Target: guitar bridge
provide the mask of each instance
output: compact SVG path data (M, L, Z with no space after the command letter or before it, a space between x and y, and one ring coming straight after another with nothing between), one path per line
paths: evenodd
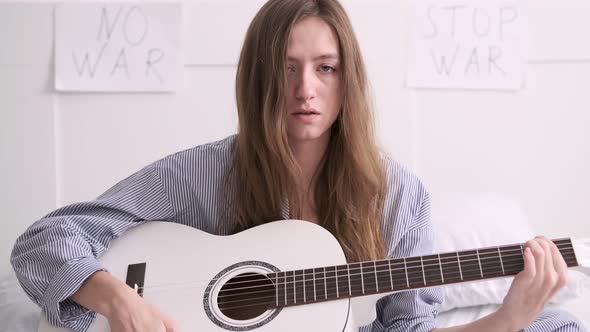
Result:
M126 280L126 284L130 287L134 289L139 296L142 297L143 293L145 277L146 263L139 263L133 264L128 265Z

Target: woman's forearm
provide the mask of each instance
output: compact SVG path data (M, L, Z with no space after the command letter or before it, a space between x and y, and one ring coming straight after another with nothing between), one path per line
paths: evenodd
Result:
M133 290L107 272L101 271L97 271L88 278L82 285L79 290L70 297L74 301L83 306L91 310L99 313L105 316L109 317L114 307L126 297L133 296Z

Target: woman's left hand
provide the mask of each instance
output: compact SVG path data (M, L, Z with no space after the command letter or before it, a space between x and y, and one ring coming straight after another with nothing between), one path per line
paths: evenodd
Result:
M527 242L524 254L524 270L515 276L509 291L505 298L501 307L496 314L507 322L512 327L514 331L523 329L532 323L535 318L539 315L543 308L554 294L566 284L567 280L567 266L561 254L555 244L551 241L542 236L538 236Z

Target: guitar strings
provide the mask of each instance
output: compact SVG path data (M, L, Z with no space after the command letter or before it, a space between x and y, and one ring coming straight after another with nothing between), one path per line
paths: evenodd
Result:
M436 256L428 259L423 259L423 262L427 262L434 261L438 262L439 260L438 255L443 259L455 259L457 254L473 251L474 254L461 255L459 260L462 262L475 261L478 259L462 259L469 257L477 257L476 248L472 250L466 250L458 252L445 253L426 255L424 256ZM517 256L522 256L524 252L524 247L521 245L509 245L504 247L505 248L518 246L518 248L502 251L502 258L507 257L511 256L504 254L509 253L518 252ZM361 269L362 264L368 263L372 265L374 261L366 261L364 262L357 262L339 265L340 266L349 266L350 271L351 270ZM566 243L564 244L556 244L559 249L560 247L563 251L574 248L571 243ZM389 261L396 261L403 260L403 258L395 258L391 259L387 259L375 261L376 265L378 263L382 264ZM479 252L479 256L486 255L494 255L494 257L501 257L496 255L497 251L492 252ZM241 276L232 277L232 280L249 278L252 276L245 275ZM501 248L503 247L490 247L488 248L477 249L480 251ZM247 280L245 281L233 281L227 284L251 282ZM399 262L391 263L392 266L403 264L403 262ZM209 280L199 280L203 282L215 281L218 279L213 279ZM289 272L293 271L281 271L279 272L268 273L270 274ZM350 268L351 265L358 265L360 267ZM449 255L452 254L452 257L442 257L444 255ZM418 259L420 256L412 257L410 259ZM407 261L410 263L416 263L419 261ZM328 266L325 268L331 268L337 266ZM324 267L318 267L317 269L321 269ZM362 267L370 267L369 265ZM302 275L310 275L305 273ZM433 264L438 266L438 263ZM316 274L322 272L315 272ZM311 269L304 269L309 270Z
M444 265L453 265L458 267L459 275L463 271L468 272L478 271L481 272L489 270L489 266L497 267L501 272L502 265L506 271L507 263L515 262L523 266L524 262L522 259L518 259L521 255L508 255L503 258L502 264L497 264L501 262L498 257L484 257L480 259L465 260L461 260L461 264L468 262L481 262L482 271L480 271L479 264L475 265L477 268L473 270L468 270L473 266L467 266L467 269L461 270L458 261L450 262L444 262L433 264L425 264L423 269L421 265L409 266L406 268L385 269L379 270L378 267L389 267L386 265L377 266L377 270L372 266L365 267L362 269L370 268L370 271L363 271L359 273L347 273L347 270L339 270L347 275L354 276L380 274L404 270L406 270L410 273L420 273L422 272L408 271L411 269L418 269L431 272L432 269L428 270L428 267L435 267L435 274L440 275L442 269L443 276L449 272L444 272ZM322 271L313 273L296 275L288 274L278 277L281 281L278 283L293 283L298 282L303 283L303 278L300 277L312 275L319 276L318 280L342 278L343 275L338 276L333 270L324 272ZM253 283L267 280L276 281L277 277L272 278L252 280L225 284L223 285L242 283ZM255 288L259 286L250 286L246 287L232 288L227 291ZM361 270L360 266L359 268L350 269L350 271ZM305 278L306 281L311 281L315 279L311 278ZM494 259L498 262L489 262ZM333 276L320 276L330 274ZM510 257L517 257L515 260ZM570 255L566 253L565 255ZM219 291L223 292L224 290Z
M350 265L355 265L360 263L352 263L338 266L348 266L347 271L353 271L368 268L388 267L400 265L403 266L409 264L416 264L420 263L420 265L408 266L411 268L418 268L422 267L438 266L442 264L456 264L460 261L462 263L479 261L483 259L497 259L499 263L500 261L506 258L515 257L523 257L523 249L506 250L504 253L519 252L515 255L505 254L501 256L497 255L497 252L478 253L461 256L458 260L455 260L458 256L446 257L440 257L436 254L426 256L436 256L428 259L416 260L421 256L413 257L414 260L405 262L401 259L397 258L391 260L398 260L398 262L392 263L384 263L389 261L387 260L381 260L373 262L365 266L359 265L358 267L350 268ZM281 278L288 277L292 277L293 274L287 275L286 273L291 272L309 270L314 270L314 272L298 274L294 275L297 277L303 277L316 274L315 275L324 273L332 273L337 270L337 266L330 266L324 268L334 268L334 270L326 270L322 267L297 270L275 272L267 274L267 276L283 273L285 275ZM244 281L234 281L225 283L231 285L241 283L245 283L252 282L252 280L248 280ZM238 279L251 278L251 275L242 275L232 278L232 280ZM573 249L573 247L568 248L564 247L562 255L565 261L565 255L574 253L564 252L568 249ZM399 268L391 268L392 271L401 270L405 270L404 266ZM462 259L465 257L477 257L472 259ZM315 272L316 268L324 271ZM449 260L454 259L449 262L443 262L443 260ZM423 264L428 262L436 262L432 264ZM338 271L344 272L346 270L343 269ZM373 273L373 271L368 272L362 272L365 273ZM575 259L574 255L571 259Z
M294 290L295 286L286 289L287 296L285 302L289 302L289 304L281 305L278 304L280 298L282 298L283 294L277 299L276 294L277 292L273 286L266 286L270 289L253 293L264 293L269 294L272 289L273 296L266 296L230 301L225 301L218 306L223 310L237 309L247 307L264 305L280 307L298 305L293 299L302 299L301 304L321 302L328 300L334 300L340 297L333 298L338 287L329 287L320 289L321 297L316 295L314 300L311 302L310 298L303 302L303 292ZM407 288L406 278L395 280L403 280L404 288L390 290L390 284L388 281L386 284L389 289L382 293L388 293L407 290L414 288L423 288L436 286L440 285L425 286L423 283L424 276L419 272L408 279L411 288ZM368 280L365 283L365 289L370 288L363 294L361 289L350 290L349 292L343 292L340 294L347 294L354 293L354 296L349 295L342 298L377 294L375 286L378 286L378 281ZM269 302L269 301L233 306L223 306L230 303L251 301L260 299L275 299L276 301ZM432 274L427 274L427 278L433 276L441 276L437 273ZM468 272L476 272L479 276L479 269L473 269ZM497 278L506 277L510 276L496 275ZM511 266L519 266L522 264L513 264ZM241 293L232 296L239 296L244 295ZM332 281L329 286L336 285ZM478 281L477 280L466 280L468 281Z
M405 281L399 284L407 285L408 282L412 286L417 281L423 281L424 277L421 272L413 271L412 272L408 271L408 278L406 283L406 278L393 278L394 282L394 286L400 280ZM236 306L227 308L224 307L225 310L246 307L265 305L275 305L277 301L267 302L268 302ZM515 261L512 258L512 262L508 261L504 266L505 270L509 270L509 267L518 267L522 266L522 260ZM440 276L440 272L436 272L431 270L424 270L427 279L433 276ZM456 279L461 273L444 273L445 279ZM464 276L475 272L479 274L480 270L478 268L474 269L470 269L462 270ZM365 282L365 288L370 288L374 285L379 284L377 279L374 284L371 279L367 279ZM11 305L30 302L30 300L21 300L19 301L7 302L6 305ZM324 293L331 294L338 287L326 287ZM273 294L276 294L275 286L273 285L259 286L257 288L263 288L265 287L273 290ZM268 289L263 291L259 291L246 293L240 293L239 295L262 293L269 293ZM375 271L361 273L351 274L351 277L359 276L362 274L369 274L373 275ZM157 290L151 293L157 293L174 290L172 286L171 288ZM395 289L384 292L385 293L389 293L398 291L411 290L406 288L404 289ZM287 288L287 294L292 296L294 286ZM499 275L491 278L513 277L513 275ZM200 286L191 286L183 288L183 290L194 288L205 288ZM324 284L331 286L336 284L332 281L328 282ZM352 297L366 295L372 295L372 293L367 294L358 294ZM233 295L221 295L217 298L231 296ZM362 289L357 289L353 291L357 293ZM478 279L474 280L468 280L464 282L477 281ZM302 292L296 292L296 294L301 296ZM259 299L261 298L250 298L247 300ZM376 273L389 272L387 271L379 271ZM235 301L228 301L223 303L237 302ZM281 290L281 297L285 290ZM385 284L391 286L391 282ZM434 287L440 285L435 285L427 287ZM276 296L274 295L270 298L276 298ZM418 266L410 268L420 268ZM446 284L452 284L454 282L450 282ZM319 302L321 301L314 300L314 302ZM356 280L361 280L360 278L356 278ZM325 278L330 280L331 277ZM347 281L345 286L348 286ZM460 279L454 281L458 282ZM353 292L351 289L349 293ZM417 288L421 288L419 285ZM267 296L262 298L268 298Z
M186 286L193 284L202 285L208 284L205 279L204 282L194 281L185 283L169 284L164 284L155 286L141 287L137 289L148 289L152 290L156 289L164 290L168 288L176 288ZM363 267L365 270L361 272L362 268L360 266L356 268L348 269L352 272L360 272L358 273L350 273L351 276L362 275L360 274L368 275L376 273L372 266ZM392 272L404 270L408 269L408 273L414 273L413 269L422 269L422 265L416 265L414 266L410 266L390 269ZM424 264L424 270L435 265L440 272L439 265L457 265L458 267L458 261L444 262L441 261L441 264ZM493 264L500 268L500 266L495 263L485 264L487 260L498 259L498 263L500 258L494 257L484 257L479 260L484 262L483 266L487 266ZM511 257L517 257L522 264L522 254L516 255L507 255L503 256L503 261L508 262ZM226 283L225 285L231 285L240 283L245 284L267 279L259 279L257 280L252 280ZM461 260L461 265L479 261L476 259L472 259L470 260ZM321 276L324 271L319 271L314 273L304 274L308 277L311 275ZM566 260L570 259L574 260L576 256L568 257L574 253L573 253L563 255ZM328 271L326 272L335 275L331 277L323 277L329 280L336 277L334 271ZM293 274L288 275L281 277L279 277L280 279L293 278ZM377 273L387 272L390 270L377 270ZM301 274L300 275L296 275L296 277L302 277L305 275ZM251 288L257 286L251 286L249 287L241 287L244 288ZM370 268L373 270L366 271L366 268ZM276 278L269 278L275 282ZM377 267L386 267L384 264ZM307 281L313 278L306 278ZM236 290L241 288L232 288ZM294 281L286 281L293 283Z
M139 287L136 289L149 290L158 293L164 291L170 291L180 287L187 288L201 288L209 283L219 279L209 279L207 280L201 280L182 283L175 283L165 284L143 287ZM573 255L572 260L575 260L576 256L571 243L566 244L556 244L560 251L573 250L568 253L561 252L563 257L567 261L566 255L568 256ZM412 276L411 280L419 280L422 273L414 271L409 272L409 269L414 269L421 268L421 264L420 266L408 266L408 277L411 274L419 274L415 277ZM521 258L518 263L519 266L522 265L522 253L514 255L502 255L502 259L504 262L508 261L513 257ZM502 248L518 246L522 247L523 243L519 245L509 245L497 247L481 248L477 250L480 250ZM358 262L346 264L349 265L359 264L359 267L350 269L350 271L360 270L364 267L360 265L368 262ZM458 264L458 261L448 262L442 262L443 259L449 259L453 257L441 257L441 264ZM368 271L366 272L350 274L351 277L358 276L362 274L374 274L375 271ZM23 300L6 303L9 304L13 304L29 302L31 300ZM460 263L477 261L477 259L461 259ZM426 270L426 267L431 266L440 266L437 262L436 264L425 264L425 273L430 272ZM512 250L502 251L502 253L517 252L521 251L519 247L518 249ZM479 269L474 269L470 270L463 270L464 274L475 271L479 271ZM438 261L438 257L435 258L423 260L423 262L433 261L434 260ZM566 239L552 240L555 241L571 241L567 237ZM480 253L480 261L482 256L483 255L489 255L494 253ZM475 254L469 254L461 257L477 256ZM474 251L477 249L456 252L456 253ZM404 268L395 268L390 271L400 270L404 270ZM378 273L388 272L389 270L376 271ZM192 284L198 284L198 286L194 286L184 287L187 285L191 285ZM483 259L492 259L495 257L483 257ZM392 266L401 264L399 263L391 263ZM441 256L452 253L440 253ZM392 260L398 260L402 258L393 258ZM504 264L505 269L510 264ZM242 276L237 276L231 279L236 279ZM315 275L320 274L323 272L316 272ZM382 260L382 262L386 262L389 260ZM444 275L449 275L445 271ZM499 259L500 256L494 256ZM389 265L380 265L382 267ZM245 281L235 283L244 283ZM279 273L286 272L284 271L280 271ZM327 277L326 279L333 278L331 277ZM366 268L371 266L365 266L364 268ZM509 278L513 276L505 276ZM412 263L418 263L416 261Z
M184 285L197 284L207 284L213 281L216 281L222 278L214 278L212 279L198 280L182 283L175 283L161 284L149 286L138 287L138 289L152 289L166 287L170 286L177 287ZM449 262L442 262L442 260L449 259L454 259L458 256L449 257L441 257L450 253L440 253L441 259L441 264L455 264L459 261L462 263L478 261L477 257L477 253L460 256L459 260ZM502 251L502 260L512 257L523 257L521 252L525 249L520 247L513 250ZM371 268L373 264L364 266L361 265L371 261L365 262L358 262L341 265L344 266L348 265L348 270L351 271L361 270L363 268ZM231 282L226 283L226 285L231 285L235 284L252 282L252 280L238 281L233 280L240 279L251 278L251 275L241 275L233 277ZM491 252L485 253L479 252L480 261L483 255L483 259L498 259L499 261L500 256L496 255L496 252ZM424 267L433 266L439 266L438 254L434 254L435 257L428 259L424 259L422 263L429 263L435 261L437 263L429 264L424 264ZM561 251L565 251L573 248L572 244L558 244L557 246ZM390 266L383 263L393 260L401 260L401 258L393 258L395 259L375 261L375 264L382 263L378 267ZM401 270L405 269L402 262L391 263L391 266L403 265L399 268L392 268L391 271ZM322 272L300 274L295 276L306 276L324 273ZM292 272L290 271L281 271L267 274L268 275L279 273ZM562 255L566 258L564 254L574 254L573 252L569 253L562 252ZM409 268L418 268L423 265L417 266L409 266ZM358 267L350 268L350 265L359 265ZM466 257L475 257L472 259L462 259ZM409 261L414 264L420 261ZM363 273L374 273L372 271ZM484 257L490 255L493 257ZM322 267L314 269L323 269ZM464 250L467 252L472 250ZM510 253L518 253L513 255ZM575 259L575 256L570 259ZM331 273L332 271L327 271Z
M467 276L468 278L474 274L480 275L484 269L489 275L489 271L485 268L493 265L498 268L497 273L501 273L500 266L492 262L487 262L484 260L490 260L494 258L483 258L482 264L480 270L479 265L472 265L452 274L443 271L443 278L445 274L448 280L462 274ZM439 264L425 265L424 274L423 276L421 266L412 266L408 267L408 279L413 280L422 280L426 275L430 276L440 276L440 271ZM517 266L522 268L523 262L521 255L506 255L504 261L504 269L514 273L520 272L522 269L515 271L510 271L510 268ZM254 286L235 288L228 290L221 290L220 293L248 289L264 289L261 291L248 292L251 294L258 292L268 292L269 287L274 289L275 282L271 285ZM371 271L364 271L360 273L354 273L349 275L354 279L359 280L358 276L363 275L369 275L372 277L375 273L380 274L390 272L386 270L377 271L373 270ZM278 283L282 285L290 284L292 286L298 283L303 284L303 280L291 280ZM326 279L326 283L334 284L334 279L338 277L335 275L316 279L321 280ZM436 266L438 271L427 270L426 266ZM173 288L163 288L155 292L167 291ZM184 287L184 289L199 288L198 286L192 286L190 287ZM453 264L458 266L457 262L443 263L444 264ZM236 296L235 295L219 295L219 297L232 296ZM411 271L411 269L420 269L420 271ZM502 277L506 275L499 275L496 277ZM471 260L472 263L477 260ZM370 277L367 281L371 281ZM405 281L405 278L400 279ZM320 272L316 274L323 274ZM270 279L274 281L277 279ZM359 268L355 270L361 270ZM310 281L313 279L307 279Z
M429 279L434 276L440 278L441 283L443 278L450 280L462 275L469 277L473 277L474 273L479 277L482 273L489 274L492 272L496 274L500 277L504 276L508 277L513 275L505 275L505 273L520 272L522 269L512 271L510 268L515 267L523 267L523 261L511 259L505 261L503 275L501 267L493 263L487 262L482 262L481 269L477 266L470 266L463 270L451 271L455 273L443 272L441 277L441 270L437 267L436 271L424 269L424 277L422 271L408 271L408 283L412 280L423 280L425 277ZM368 281L372 280L376 272L379 279L385 278L391 282L392 279L406 281L405 277L399 278L399 275L395 278L392 276L388 278L389 270L373 271L351 274L350 277L354 277L363 275L369 275ZM266 288L271 287L274 289L276 283L259 286L255 286L235 288L220 291L219 294L226 292L233 292L237 290ZM300 287L295 284L303 285L303 280L294 280L290 276L291 280L287 281L279 282L279 285L292 286L288 288ZM332 284L342 282L342 280L332 280L330 279L345 278L347 277L334 275L329 277L319 278L314 282L322 281L326 278L326 283ZM491 265L499 269L496 271L490 271L485 269ZM252 294L258 293L255 291L246 293L240 292L239 295ZM314 283L313 279L306 279L306 282ZM217 297L235 296L235 294L229 295L221 295ZM410 267L411 268L422 270L420 266ZM360 276L359 278L353 278L357 281L362 280ZM388 275L383 277L384 273ZM276 279L271 280L275 281ZM364 280L364 276L362 278Z
M424 271L424 275L420 272L414 271L408 273L408 278L405 277L399 278L399 276L394 277L384 276L374 278L374 271L355 274L350 276L359 276L362 274L368 274L372 277L365 279L363 277L365 288L375 285L375 292L380 283L379 280L386 279L385 283L385 287L378 287L381 289L391 289L391 284L403 285L404 288L396 289L399 290L408 290L407 285L410 284L410 287L418 282L423 286L424 279L439 278L435 282L442 281L440 271ZM452 283L461 281L461 275L468 278L473 277L476 272L479 281L480 271L479 267L474 269L466 269L461 272L451 273L444 273L445 279L454 281L448 283ZM327 293L338 290L342 286L324 288L323 285L333 285L345 283L344 289L348 289L347 277L345 280L334 280L323 282L323 277L315 282L316 286L319 280L322 291L326 289ZM288 289L287 293L290 295L294 292L293 289L303 289L303 281L299 280L295 282L289 280L288 285L283 283L278 284L285 287L281 288L284 292L284 288ZM232 297L232 296L262 293L268 293L267 289L261 291L241 292L237 294L220 295L216 298ZM255 286L249 288L260 289L264 288L276 290L274 283L270 285ZM504 264L505 270L508 270L507 267L522 267L522 262L513 262L516 264ZM495 272L493 277L510 277L514 275L503 275L501 269ZM361 277L354 278L355 286L360 288L357 282L361 281ZM249 287L226 290L227 294L239 289L245 289ZM303 292L294 291L303 298ZM328 277L324 279L336 279L336 277ZM377 274L389 271L378 271ZM311 284L315 284L313 280L309 280ZM306 287L305 291L306 295L308 291ZM246 300L252 300L257 298L251 298ZM397 291L394 289L388 292ZM490 270L485 273L490 274ZM223 293L223 290L218 293ZM223 302L228 303L233 301Z

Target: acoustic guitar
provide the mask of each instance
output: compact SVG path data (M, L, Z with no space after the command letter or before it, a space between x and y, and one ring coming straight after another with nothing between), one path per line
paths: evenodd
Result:
M129 230L113 241L110 248L99 260L113 275L124 281L148 302L154 304L175 319L182 331L220 332L225 331L281 332L300 331L359 331L350 312L350 299L354 297L405 291L413 289L516 275L523 269L523 244L508 245L421 256L361 262L347 264L344 254L337 240L324 228L312 223L294 220L285 220L264 224L230 236L215 236L188 226L166 222L148 222ZM578 265L573 240L568 238L553 240L570 268ZM98 315L89 332L110 332L106 317ZM51 326L45 319L40 319L39 332L61 332L69 330Z

